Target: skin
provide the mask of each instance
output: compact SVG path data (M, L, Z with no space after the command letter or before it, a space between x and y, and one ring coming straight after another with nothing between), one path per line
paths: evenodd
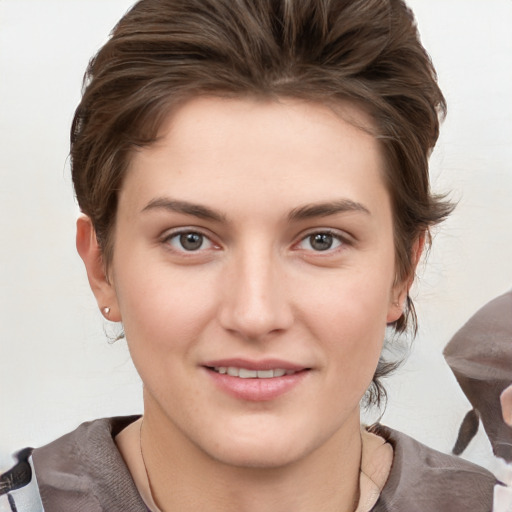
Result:
M500 398L503 420L507 425L512 426L512 384L501 393Z
M383 179L384 162L376 138L343 119L352 119L364 127L372 124L364 113L346 103L337 106L337 113L327 106L295 100L265 101L212 98L195 98L180 107L162 128L159 143L135 152L119 197L113 257L107 281L91 221L85 217L78 220L77 248L85 263L91 285L100 307L110 306L109 320L122 321L131 355L144 384L144 455L156 501L164 510L337 510L353 510L357 501L360 454L359 402L370 383L382 348L386 325L400 317L409 283L396 283L391 204ZM242 400L219 389L204 363L225 358L241 358L252 361L277 358L307 369L296 386L274 399L260 401ZM180 233L201 233L204 237L199 250L186 251L180 243ZM333 233L331 249L320 251L310 235ZM182 209L183 202L207 208L219 218L207 218L198 210ZM323 210L312 211L309 205L323 205Z

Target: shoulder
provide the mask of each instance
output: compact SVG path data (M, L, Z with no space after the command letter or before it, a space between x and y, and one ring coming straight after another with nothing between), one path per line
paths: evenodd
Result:
M483 468L457 457L445 454L430 448L402 433L377 424L371 431L383 437L394 447L394 459L390 474L379 500L373 510L375 512L425 512L429 511L444 512L491 512L492 507L494 487L498 482L492 474Z
M87 511L92 512L104 510L115 511L127 510L134 511L147 511L134 484L130 474L114 441L115 435L132 422L136 420L137 416L106 418L84 423L75 430L45 446L35 449L33 453L34 466L42 500L45 510Z

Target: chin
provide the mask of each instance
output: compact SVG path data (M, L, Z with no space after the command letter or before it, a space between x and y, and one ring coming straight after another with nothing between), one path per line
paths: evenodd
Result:
M211 436L201 448L213 459L228 465L243 468L267 469L284 467L300 460L321 446L329 436L313 436L305 429L280 426L280 429L265 429L261 424L255 423L248 429L238 430L227 426L223 432L211 432Z
M233 443L230 447L224 450L215 450L216 453L209 453L210 457L224 464L234 467L252 469L278 469L289 465L301 459L304 454L299 451L291 451L281 444L278 446L270 446L266 444L259 446L250 446L252 447L242 446L237 443Z

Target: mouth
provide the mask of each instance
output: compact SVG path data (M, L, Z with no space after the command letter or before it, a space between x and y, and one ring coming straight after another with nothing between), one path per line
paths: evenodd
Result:
M308 381L307 377L312 368L299 365L283 360L276 359L260 361L241 359L226 359L207 362L203 366L218 388L239 400L256 402L269 401L276 399L300 386L301 382Z
M224 374L233 377L237 377L243 379L269 379L278 377L282 377L286 375L293 375L299 371L305 371L303 370L289 370L282 368L256 370L239 367L229 366L216 366L214 367L207 367L208 369L220 374Z

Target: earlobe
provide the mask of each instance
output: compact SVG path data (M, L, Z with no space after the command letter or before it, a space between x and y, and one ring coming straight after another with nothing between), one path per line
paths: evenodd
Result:
M405 289L396 300L391 303L388 309L388 312L386 320L387 324L391 324L397 321L402 315L404 311L405 303L408 289Z
M85 265L89 283L94 294L101 312L108 320L116 322L121 320L115 290L113 285L109 280L105 272L105 268L101 249L98 243L95 231L90 218L86 216L80 216L77 221L76 242L77 250Z

